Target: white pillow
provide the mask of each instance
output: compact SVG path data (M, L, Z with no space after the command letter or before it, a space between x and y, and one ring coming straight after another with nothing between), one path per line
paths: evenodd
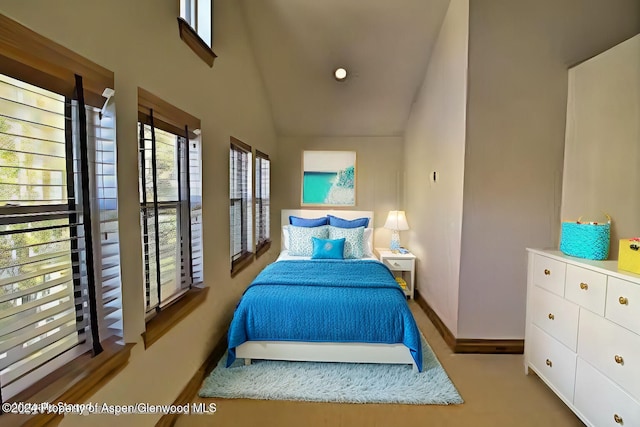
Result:
M285 250L289 250L289 233L288 226L284 225L286 226L282 226L282 245L284 249Z
M373 256L373 228L366 228L364 229L363 240L363 249L364 257L369 257Z

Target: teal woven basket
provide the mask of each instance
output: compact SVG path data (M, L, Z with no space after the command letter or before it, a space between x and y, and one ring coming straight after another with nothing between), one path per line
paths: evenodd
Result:
M560 249L563 253L567 255L586 259L599 260L604 260L608 258L610 245L610 219L607 215L608 221L604 223L584 223L579 220L574 222L566 221L562 222Z

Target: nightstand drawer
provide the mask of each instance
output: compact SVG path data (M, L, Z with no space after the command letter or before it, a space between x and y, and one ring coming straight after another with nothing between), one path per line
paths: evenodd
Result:
M413 266L413 260L403 259L393 259L385 258L384 263L392 270L404 270L402 271L412 270Z

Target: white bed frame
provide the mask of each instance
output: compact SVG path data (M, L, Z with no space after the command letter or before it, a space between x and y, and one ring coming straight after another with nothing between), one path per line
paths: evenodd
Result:
M248 341L236 347L236 357L245 359L245 364L249 365L253 359L304 361L335 362L368 363L411 364L417 370L409 348L402 344L343 343L317 342L268 341ZM306 218L316 218L330 214L347 219L370 217L369 227L373 228L374 220L373 211L321 210L299 210L282 210L281 217L281 225L288 225L290 215Z

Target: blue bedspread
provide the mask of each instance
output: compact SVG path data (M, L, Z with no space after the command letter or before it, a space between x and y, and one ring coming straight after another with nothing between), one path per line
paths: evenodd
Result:
M402 343L408 347L418 369L422 372L422 357L420 336L417 326L408 306L403 292L386 266L376 260L292 260L278 262L268 265L256 278L246 290L237 307L228 334L229 353L227 367L235 360L235 347L249 340L327 342Z

